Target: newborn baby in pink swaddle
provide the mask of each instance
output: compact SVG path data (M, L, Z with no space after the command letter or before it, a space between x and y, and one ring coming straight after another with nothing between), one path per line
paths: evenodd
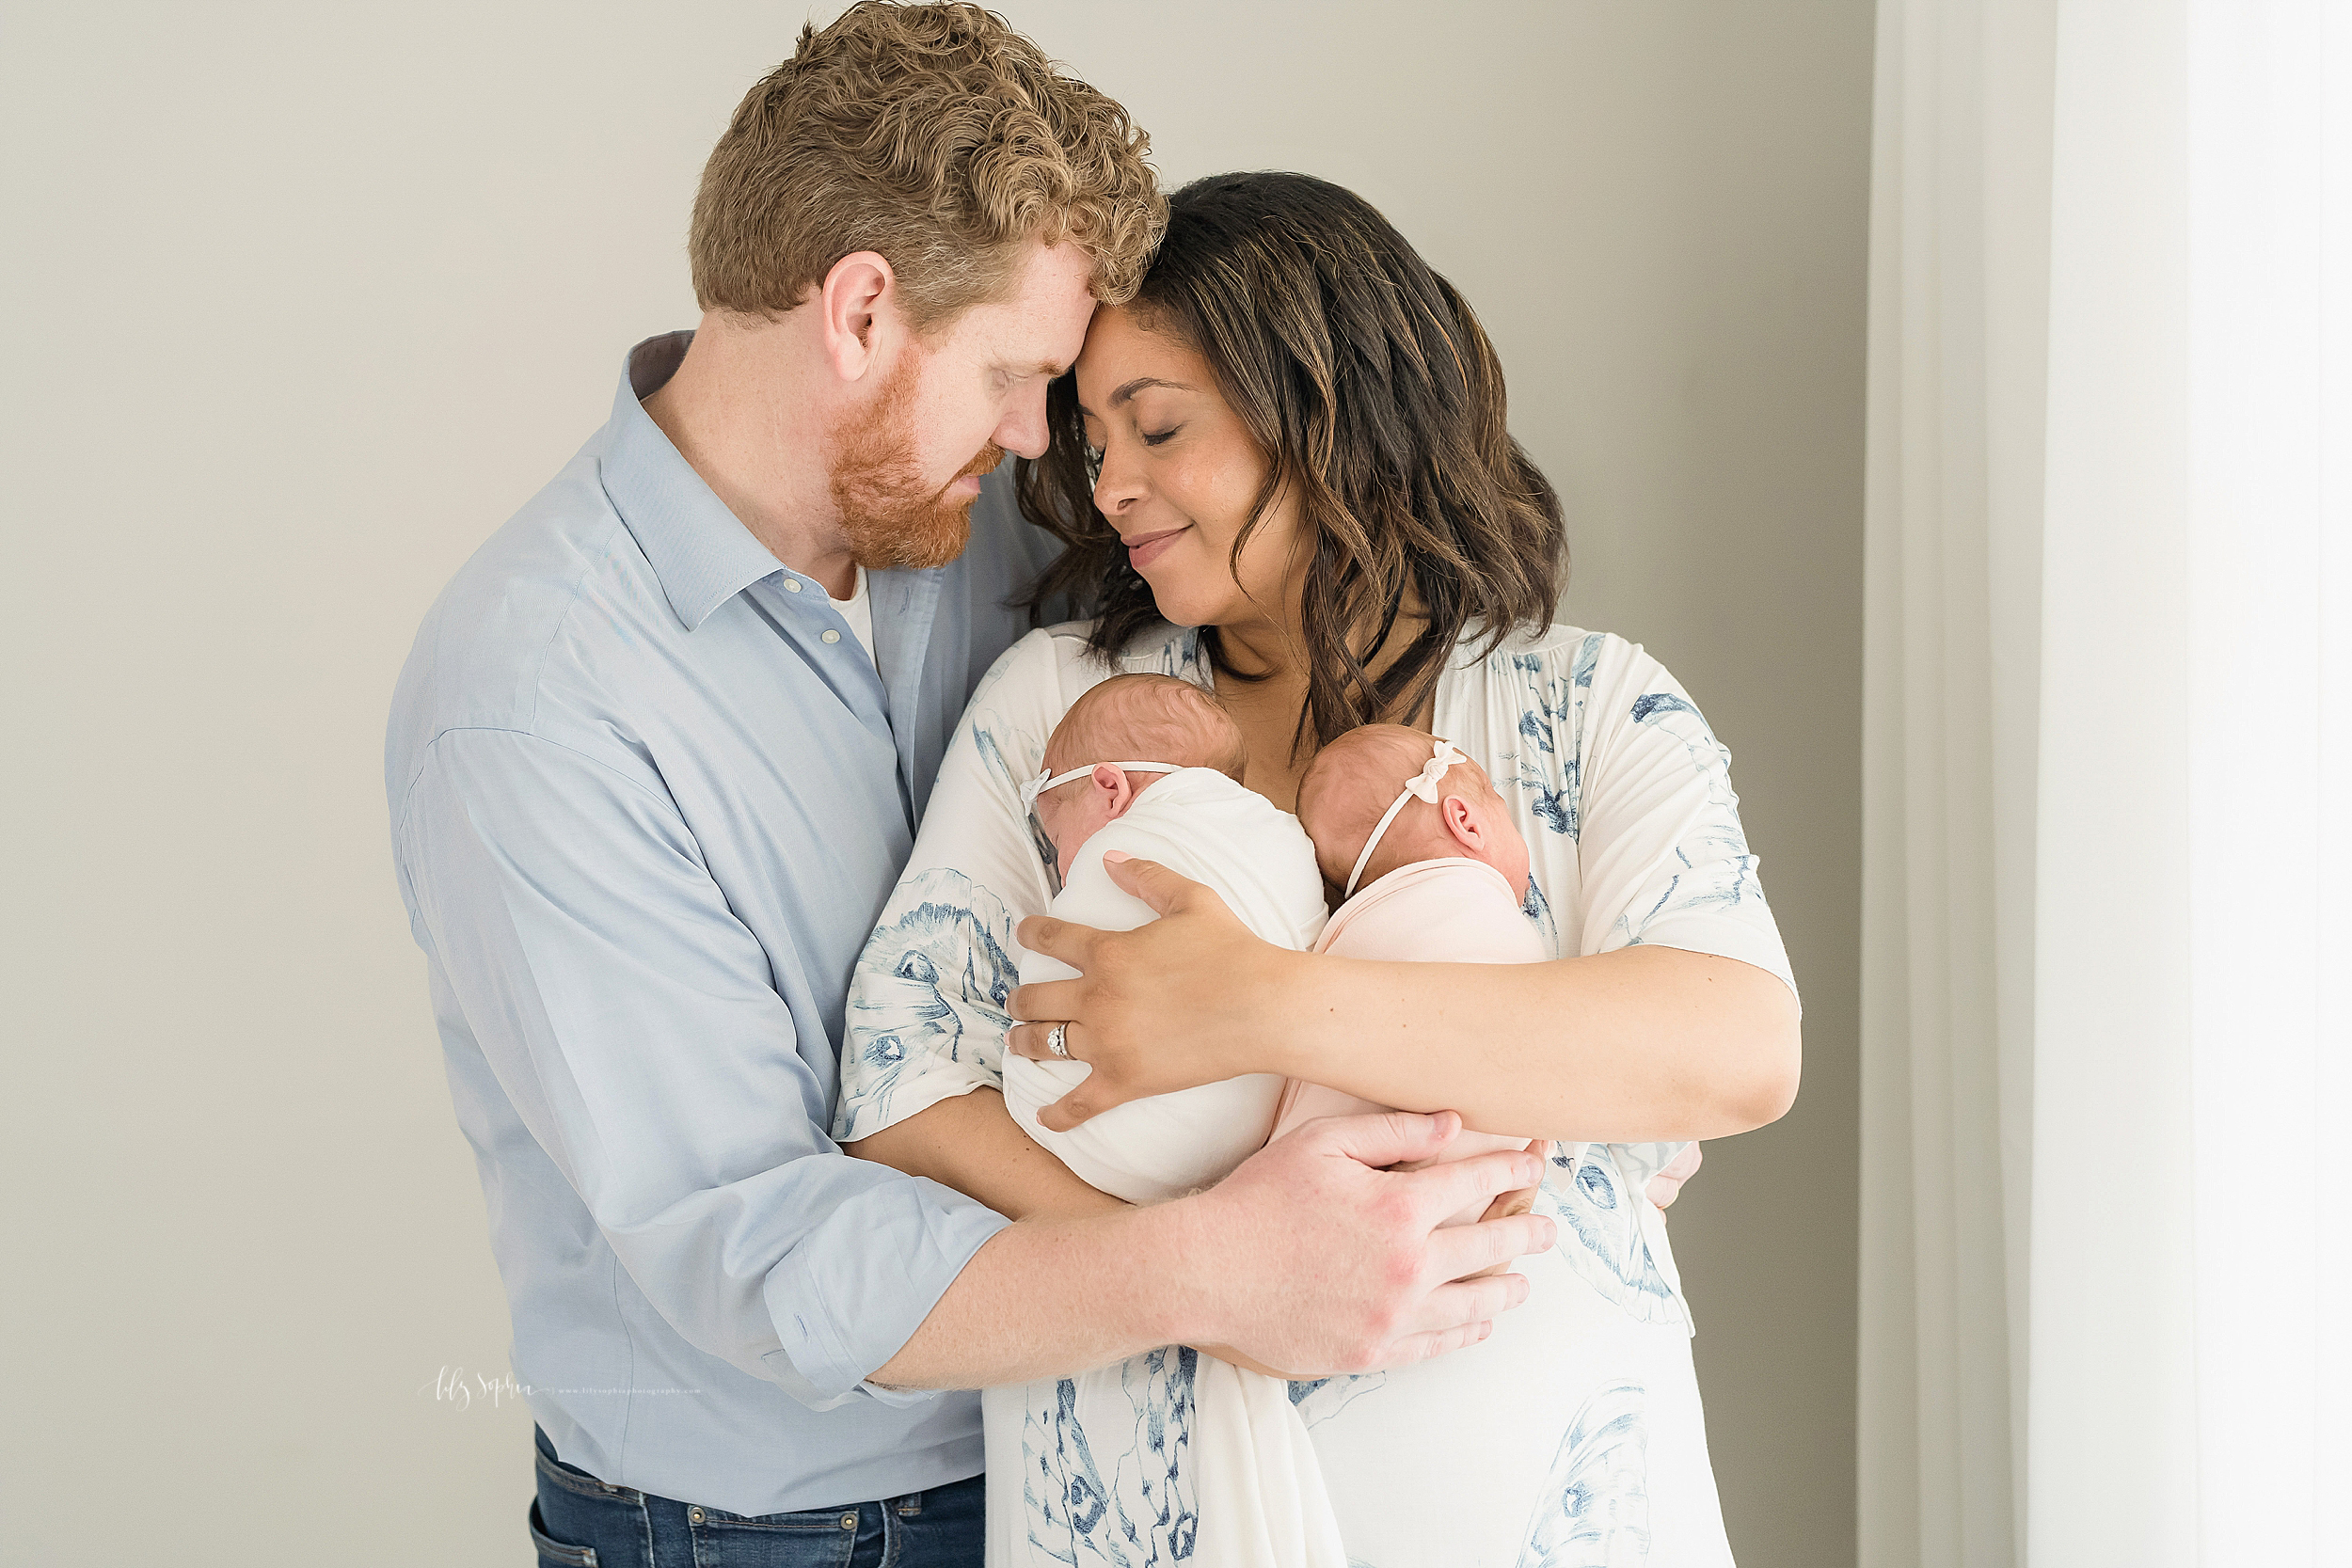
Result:
M1550 957L1522 908L1530 869L1530 850L1486 771L1448 742L1403 726L1379 724L1351 730L1324 748L1300 782L1298 815L1314 846L1319 868L1344 898L1315 943L1313 951L1363 959L1506 963L1539 961ZM1389 1109L1334 1088L1293 1080L1286 1085L1278 1108L1275 1136L1312 1117L1376 1112ZM1529 1144L1526 1137L1465 1131L1444 1153L1446 1161ZM1694 1143L1651 1183L1651 1201L1667 1203L1699 1160ZM1526 1211L1534 1196L1523 1192L1497 1204L1496 1214ZM1451 1223L1474 1222L1482 1210L1456 1214Z
M1320 752L1300 782L1298 816L1314 846L1319 868L1343 897L1312 951L1363 959L1531 963L1549 957L1520 906L1531 863L1527 847L1486 774L1451 744L1401 725L1365 725L1339 736ZM1390 1109L1335 1088L1292 1079L1279 1102L1274 1136L1313 1117L1375 1113ZM1464 1131L1440 1157L1446 1162L1530 1145L1528 1137ZM1528 1191L1493 1209L1495 1214L1526 1212L1534 1197ZM1449 1224L1469 1224L1489 1211L1483 1204L1454 1216Z

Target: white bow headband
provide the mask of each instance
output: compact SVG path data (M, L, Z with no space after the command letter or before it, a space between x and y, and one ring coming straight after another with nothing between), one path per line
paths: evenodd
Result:
M1100 763L1089 763L1055 776L1045 769L1021 785L1021 800L1025 813L1033 811L1039 797L1045 792L1080 778L1089 776ZM1108 764L1124 771L1172 773L1183 769L1183 765L1138 761L1128 761Z
M1441 782L1454 766L1470 760L1451 741L1437 738L1433 757L1413 780L1408 781L1379 819L1352 868L1343 897L1352 897L1358 882L1386 832L1409 799L1418 799L1435 805L1438 800Z

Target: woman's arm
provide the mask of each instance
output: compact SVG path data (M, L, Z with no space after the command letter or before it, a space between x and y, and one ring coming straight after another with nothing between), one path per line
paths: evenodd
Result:
M1065 1046L1094 1069L1083 1085L1042 1114L1044 1125L1061 1130L1124 1101L1251 1072L1281 1072L1409 1110L1456 1109L1473 1130L1587 1143L1725 1137L1776 1120L1794 1100L1802 1059L1796 999L1777 976L1740 961L1655 945L1527 965L1377 963L1284 951L1258 940L1205 888L1148 861L1117 864L1111 875L1163 915L1132 932L1105 933L1041 916L1022 923L1020 941L1079 968L1082 978L1024 987L1013 992L1010 1049L1039 1058L1051 1022L1074 1021Z
M1252 1071L1279 1071L1397 1106L1455 1108L1479 1131L1625 1146L1726 1136L1777 1119L1795 1096L1802 1053L1794 986L1738 814L1729 757L1684 690L1645 652L1617 639L1589 633L1484 674L1505 685L1485 698L1518 706L1516 787L1537 792L1550 807L1522 820L1538 865L1572 854L1576 872L1550 888L1565 958L1543 963L1483 965L1353 960L1282 952L1257 942L1209 892L1156 865L1134 862L1113 875L1164 915L1137 931L1110 935L1040 918L1022 924L1021 940L1082 970L1082 979L1017 990L1010 1011L1024 1021L1073 1020L1067 1047L1095 1070L1041 1119L1058 1130L1121 1100ZM1044 1027L1024 1023L1008 1043L1025 1056L1041 1050Z
M982 1088L937 1103L844 1148L850 1154L941 1182L1014 1220L1036 1218L1072 1219L1123 1211L1131 1206L1082 1180L1058 1159L1037 1144L1011 1118L997 1089Z

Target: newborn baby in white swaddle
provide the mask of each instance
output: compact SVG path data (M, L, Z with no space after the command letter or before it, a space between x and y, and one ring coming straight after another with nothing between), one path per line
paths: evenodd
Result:
M1052 847L1064 887L1050 908L1055 917L1104 929L1129 930L1156 917L1150 907L1112 883L1102 861L1111 848L1151 860L1207 885L1262 939L1298 950L1313 943L1327 914L1313 847L1296 819L1241 784L1248 753L1238 728L1210 693L1171 676L1129 673L1101 682L1074 703L1048 740L1042 771L1023 792ZM1311 1441L1282 1381L1201 1355L1195 1382L1191 1442L1199 1530L1195 1560L1222 1568L1346 1568L1346 1559ZM1042 1127L1037 1114L1084 1081L1090 1069L1074 1061L1035 1061L1009 1053L1003 1063L1003 1100L1017 1124L1089 1184L1134 1203L1160 1202L1215 1184L1266 1141L1284 1080L1255 1074L1125 1103L1062 1133ZM1016 1450L1009 1427L1023 1418L1012 1390L984 1393L992 1467ZM1024 954L1023 983L1071 977L1077 972L1043 954ZM1117 1380L1115 1366L1085 1377Z
M1212 695L1188 682L1157 674L1126 674L1101 682L1074 702L1047 742L1043 773L1025 791L1054 851L1063 886L1050 908L1055 917L1107 930L1129 930L1155 917L1150 906L1112 883L1102 859L1112 848L1152 860L1212 888L1256 935L1284 947L1303 950L1314 942L1326 912L1312 846L1295 818L1241 784L1247 752L1238 728ZM1279 1076L1253 1075L1120 1105L1064 1133L1043 1129L1037 1113L1083 1082L1089 1069L1077 1062L1036 1061L1009 1054L1004 1062L1004 1099L1016 1122L1091 1185L1134 1203L1155 1203L1212 1185L1265 1143L1282 1085ZM1022 983L1073 977L1077 971L1042 954L1024 954Z

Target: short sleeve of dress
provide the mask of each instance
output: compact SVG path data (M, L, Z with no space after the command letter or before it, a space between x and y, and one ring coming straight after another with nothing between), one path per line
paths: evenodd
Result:
M1006 651L979 683L945 757L910 859L854 970L850 990L833 1137L854 1142L946 1100L986 1086L1001 1088L1003 1051L1020 956L1013 933L1019 919L1046 911L1052 896L1041 847L1020 800L1020 784L1034 774L1053 727L1074 694L1063 695L1063 659L1050 632L1033 632Z
M1738 814L1728 755L1690 697L1658 661L1639 647L1613 637L1600 640L1581 706L1579 854L1581 886L1576 931L1564 933L1581 954L1597 954L1633 945L1661 945L1738 959L1772 973L1795 990L1793 974Z

